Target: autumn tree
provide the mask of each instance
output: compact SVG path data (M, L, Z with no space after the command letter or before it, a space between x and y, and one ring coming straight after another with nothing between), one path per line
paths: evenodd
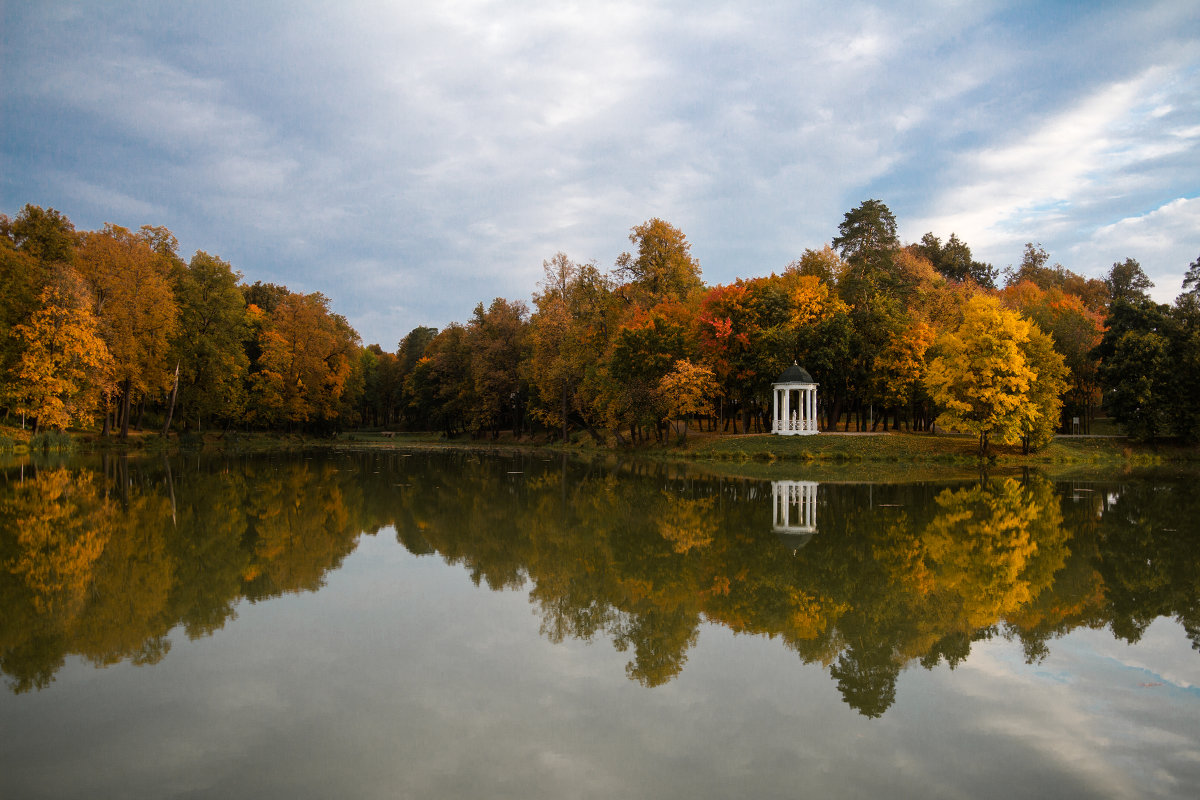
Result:
M543 263L544 278L533 298L536 310L530 321L530 353L526 369L535 394L532 412L536 419L560 429L561 440L566 441L572 415L593 431L588 406L589 389L596 386L596 372L604 367L597 364L596 354L607 351L611 319L615 314L610 281L592 263L578 264L561 252Z
M1039 412L1030 394L1039 375L1025 352L1030 336L1030 323L1015 312L1003 309L995 299L978 295L968 301L962 323L956 330L943 334L936 343L937 357L930 363L926 383L934 400L943 411L937 419L940 425L978 434L980 454L987 454L991 440L1014 443Z
M672 370L660 379L655 398L666 419L684 419L682 439L687 437L687 416L708 413L711 409L713 400L719 391L718 385L711 371L702 365L694 364L685 358L676 362Z
M1060 415L1063 404L1062 397L1068 386L1066 378L1068 373L1063 356L1056 350L1053 339L1036 325L1030 323L1028 339L1022 344L1022 351L1027 363L1037 377L1031 382L1028 398L1028 412L1021 418L1019 434L1024 454L1039 450L1051 441L1060 423Z
M6 400L17 411L35 419L35 431L39 428L65 429L71 423L90 423L99 404L99 393L106 387L112 365L109 352L99 335L97 321L91 310L91 299L81 279L69 266L61 264L39 296L36 309L27 320L14 326L11 333L20 350L6 389Z
M700 264L691 254L691 246L683 232L661 219L653 218L632 229L629 238L637 248L636 254L624 253L617 259L617 273L630 281L634 289L645 296L647 306L662 300L683 300L703 287Z
M792 262L785 268L785 272L794 272L802 276L812 276L829 285L835 285L846 268L846 265L831 246L827 245L819 251L806 249L800 259Z
M696 345L690 313L686 307L668 301L645 311L637 311L615 333L607 360L608 368L602 397L608 426L615 430L627 426L635 438L641 438L642 426L653 426L657 439L661 434L659 426L662 418L655 405L655 393L662 379L674 366L677 361L695 356Z
M468 346L472 349L471 370L476 401L472 409L477 429L489 429L495 437L502 422L507 419L515 436L520 434L528 398L528 388L522 376L521 365L526 356L527 322L528 310L524 303L496 298L487 309L479 302L468 326Z
M261 370L252 376L252 413L256 419L269 423L328 423L340 416L342 396L352 372L352 360L357 360L358 335L343 318L329 311L327 298L319 293L306 294L290 293L281 299L275 309L264 317L259 336Z
M1088 308L1080 297L1056 287L1044 291L1030 280L1006 287L1000 296L1007 306L1019 312L1052 337L1055 350L1062 355L1067 369L1067 386L1063 396L1064 428L1072 417L1080 418L1084 434L1088 432L1100 399L1097 368L1098 364L1093 352L1100 342L1104 327L1104 316Z
M177 328L177 307L169 280L173 265L171 257L153 249L151 241L121 227L109 224L102 231L86 233L76 255L78 267L90 287L102 336L113 358L113 377L120 389L120 425L122 438L128 435L131 402L135 394L143 397L163 391L167 384L168 350Z
M440 331L430 342L406 379L406 395L409 399L410 408L407 412L419 427L441 429L449 437L466 428L475 402L471 350L466 327L453 322Z

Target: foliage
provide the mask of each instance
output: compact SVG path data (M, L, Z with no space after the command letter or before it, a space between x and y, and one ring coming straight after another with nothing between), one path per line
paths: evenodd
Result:
M63 429L72 423L89 424L99 401L99 393L107 387L112 363L108 350L99 335L97 322L90 309L90 298L82 282L70 267L63 265L39 296L37 308L26 322L15 326L12 333L21 349L7 392L7 399L15 411L36 419L37 427Z
M1141 298L1115 301L1108 317L1108 327L1093 354L1099 361L1099 381L1104 390L1104 405L1130 435L1142 440L1152 440L1169 432L1187 441L1194 441L1200 433L1200 412L1196 407L1197 393L1200 389L1200 311L1194 295L1184 294L1173 308Z
M256 417L269 424L301 423L318 420L331 421L339 417L341 396L351 375L351 356L356 354L358 336L342 317L329 311L327 298L319 293L308 294L288 293L271 313L264 316L258 333L261 351L260 370L251 377Z
M241 415L245 404L245 384L250 366L245 344L249 334L245 299L237 284L241 275L219 258L198 250L188 265L177 268L173 277L174 291L179 307L179 331L172 347L172 355L181 368L178 401L181 419L194 419L198 428L203 419L235 420Z
M686 358L675 362L674 368L660 379L655 396L656 405L667 419L687 418L687 416L707 413L720 390L712 371L702 365L694 364ZM683 434L686 438L686 424Z
M636 256L624 252L617 260L618 272L630 280L632 287L647 298L644 302L652 303L664 299L681 301L702 288L700 264L690 255L691 246L683 232L659 218L653 218L633 228L629 236L630 242L637 246Z
M940 425L977 434L981 454L987 454L990 440L1014 443L1033 422L1038 412L1031 398L1031 390L1039 375L1024 352L1030 337L1030 323L1014 312L1003 309L995 299L979 296L968 301L962 325L939 338L936 347L938 355L930 364L926 381L931 395L942 411L938 418Z

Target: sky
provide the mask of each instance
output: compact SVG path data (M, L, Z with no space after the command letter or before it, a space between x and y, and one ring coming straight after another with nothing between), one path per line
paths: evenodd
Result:
M633 226L658 216L684 231L709 285L768 274L832 240L845 213L867 199L881 199L896 216L902 242L957 233L978 258L1001 268L1019 263L1025 242L1041 243L1055 263L1094 278L1130 256L1142 263L1160 303L1174 300L1188 265L1200 256L1200 7L1192 0L1157 2L651 2L428 2L73 2L0 0L0 212L13 216L27 203L59 209L81 230L163 224L177 236L185 259L198 249L222 257L245 277L326 295L364 338L392 350L409 329L468 321L476 304L500 297L529 301L555 252L611 269Z

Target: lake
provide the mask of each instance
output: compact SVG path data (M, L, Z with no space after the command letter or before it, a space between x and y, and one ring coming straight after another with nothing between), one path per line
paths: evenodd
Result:
M1200 499L1193 474L1097 475L1056 482L1034 474L886 484L838 479L798 466L774 480L731 478L655 461L575 460L548 454L389 450L261 456L85 457L9 461L0 474L0 798L791 797L1193 797L1200 782Z

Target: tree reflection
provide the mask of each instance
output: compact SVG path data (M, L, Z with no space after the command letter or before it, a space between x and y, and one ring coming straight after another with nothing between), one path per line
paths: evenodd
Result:
M535 457L367 452L293 458L150 460L111 459L85 467L45 466L9 471L0 492L0 667L14 692L45 687L70 654L95 663L152 663L167 655L173 628L193 638L209 635L233 617L239 602L316 589L355 547L359 536L390 526L407 551L460 566L478 586L527 592L549 641L606 639L628 658L627 675L647 688L664 684L682 671L704 621L738 632L777 638L804 662L826 666L845 702L868 717L881 716L895 700L897 677L909 665L956 667L969 656L973 643L999 635L1017 638L1031 661L1044 656L1054 638L1080 626L1111 626L1117 635L1134 641L1157 616L1176 616L1199 644L1200 544L1193 526L1198 502L1181 482L1056 486L1037 476L986 480L956 486L835 484L805 485L803 521L821 530L798 550L777 536L778 494L761 481L699 477L668 465L543 461Z

